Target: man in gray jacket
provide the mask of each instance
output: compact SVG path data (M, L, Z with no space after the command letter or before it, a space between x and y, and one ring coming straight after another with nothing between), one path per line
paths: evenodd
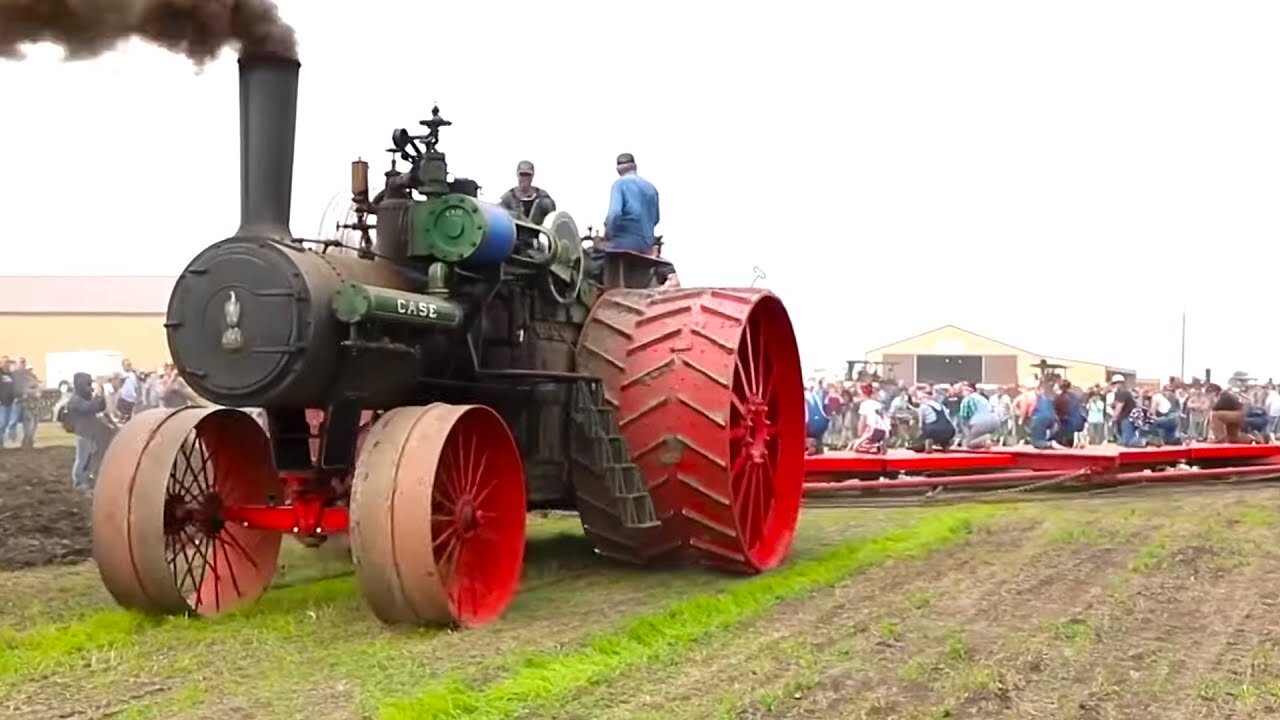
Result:
M518 162L517 171L517 185L504 193L499 200L499 205L508 211L514 218L540 225L548 215L556 210L556 203L546 191L532 184L534 176L534 165L528 160ZM518 227L517 237L527 242L531 241L536 233Z

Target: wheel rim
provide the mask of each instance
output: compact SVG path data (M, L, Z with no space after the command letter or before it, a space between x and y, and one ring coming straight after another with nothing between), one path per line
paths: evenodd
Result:
M245 413L233 410L188 408L148 419L137 433L131 433L111 460L124 470L114 468L113 492L95 504L95 518L127 518L123 524L109 521L101 536L95 533L95 544L109 561L99 565L106 585L121 604L150 612L218 614L262 595L274 574L280 545L279 534L226 523L222 510L227 505L264 504L281 493L264 430ZM131 485L127 492L120 492L124 483ZM133 472L125 472L132 458Z
M525 524L524 475L518 448L501 418L487 407L436 404L423 408L400 408L389 412L375 424L358 461L352 499L352 549L362 587L375 614L388 623L480 625L499 617L514 596L523 564Z
M463 413L455 422L446 443L437 473L432 501L432 546L435 563L447 580L445 587L452 615L468 625L496 617L508 603L521 570L526 518L523 479L516 494L508 481L520 458L480 441L498 416L488 411ZM518 535L521 555L517 557L505 552L508 539Z
M734 498L734 512L740 536L749 555L766 537L768 520L774 505L775 495L772 482L778 466L778 410L775 391L777 382L773 375L774 363L770 359L771 348L765 334L761 332L759 313L753 313L744 327L735 357L730 430L730 480Z
M146 611L160 610L149 597L138 578L130 545L130 511L133 486L145 450L160 424L180 410L155 409L141 413L122 426L107 448L101 464L93 498L93 549L96 566L107 590L120 606Z

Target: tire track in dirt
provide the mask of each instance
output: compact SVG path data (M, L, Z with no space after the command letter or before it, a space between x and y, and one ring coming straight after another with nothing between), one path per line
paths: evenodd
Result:
M1168 532L1158 557L1134 573L1128 594L1097 619L1097 641L1065 672L1061 682L1083 719L1109 716L1181 719L1243 717L1237 712L1248 710L1234 703L1205 702L1202 689L1205 681L1215 675L1252 674L1253 655L1260 634L1276 636L1274 614L1264 605L1268 595L1274 598L1273 570L1280 556L1273 548L1278 537L1275 529L1244 528L1230 522L1233 505L1197 503L1170 510Z
M1003 518L979 528L961 545L915 559L896 561L858 575L850 581L801 601L785 603L760 620L735 631L734 635L697 651L677 666L627 675L574 701L574 711L561 711L557 718L630 718L650 713L667 716L691 717L732 710L707 695L713 690L724 698L752 696L790 677L797 689L822 676L818 663L833 656L844 663L853 650L862 651L876 644L876 626L910 611L911 602L929 602L940 582L953 590L958 606L966 606L977 612L976 600L1003 576L1009 562L1034 566L1039 551L1024 545L1022 539L1042 526L1040 519ZM901 644L890 642L879 647L881 652L901 653ZM1049 569L1029 586L1048 583ZM1076 575L1086 575L1083 561ZM864 691L849 685L850 691Z
M1116 587L1108 579L1128 573L1129 559L1143 553L1137 545L1072 545L1039 552L1042 567L1005 566L1006 578L976 577L957 594L949 593L901 630L903 644L928 647L922 655L907 661L896 679L887 665L903 657L877 658L875 644L861 646L874 661L827 671L813 689L772 717L918 717L923 716L1037 718L1187 718L1204 716L1188 712L1188 680L1221 661L1229 628L1240 627L1247 614L1229 608L1229 602L1260 580L1253 574L1222 575L1219 584L1203 590L1203 580L1220 554L1205 551L1193 531L1210 507L1199 501L1177 507L1153 509L1146 527L1128 527L1140 536L1173 530L1167 539L1180 574L1140 574L1130 588ZM1174 695L1150 682L1149 664L1160 648L1185 656L1184 671L1170 679L1182 691ZM1222 609L1211 622L1188 625L1190 615L1207 611L1205 605ZM1113 521L1101 515L1076 513L1068 520L1107 525ZM856 668L868 681L841 683L836 679ZM943 632L947 626L966 629L964 636ZM1217 509L1231 506L1232 499L1223 499ZM976 598L981 610L970 611Z
M916 716L991 717L1016 707L1016 695L1026 681L1025 674L1043 666L1047 659L1034 654L1018 664L1023 668L1007 667L996 661L1010 634L1038 632L1056 618L1107 602L1107 590L1097 582L1098 575L1125 566L1130 555L1123 548L1104 544L1062 544L1051 539L1058 526L1052 510L1021 509L1024 520L1015 550L1001 543L978 543L967 549L977 555L990 556L982 572L975 575L951 573L935 578L935 601L898 621L893 643L874 636L855 638L852 660L829 664L812 688L769 717L911 717ZM1084 522L1084 515L1072 513L1065 518L1066 523Z
M1150 694L1139 692L1132 703L1119 698L1117 681L1099 674L1099 663L1111 662L1096 649L1114 638L1112 650L1126 650L1124 634L1130 627L1138 584L1118 584L1151 540L1164 536L1180 564L1187 567L1195 557L1177 557L1178 549L1195 539L1187 531L1210 510L1228 508L1240 498L1222 495L1209 502L1193 497L1176 504L1127 498L1106 506L1070 504L1019 507L990 527L979 527L963 545L917 559L890 563L804 600L784 604L765 617L695 651L676 665L630 673L581 695L550 718L712 717L769 718L894 717L1070 718L1141 717L1180 718L1171 702L1151 714ZM1226 598L1255 579L1246 577L1217 591ZM1170 636L1167 624L1154 633ZM1206 563L1217 555L1201 553Z
M771 656L796 636L798 628L826 626L836 621L865 630L870 627L870 621L880 610L876 603L888 594L904 588L919 590L927 585L918 572L918 564L929 559L893 562L859 574L852 580L814 597L830 596L822 601L809 600L784 602L763 619L752 622L735 631L733 638L717 638L715 644L701 647L682 660L681 665L625 673L605 686L576 697L573 709L549 710L547 717L563 720L643 717L646 712L661 714L664 708L680 708L673 717L693 717L684 706L705 702L707 691L713 689L722 694L749 694L771 681L770 677L761 677L756 664L760 658ZM955 550L943 550L938 555L954 556ZM958 563L963 565L963 558L955 557Z

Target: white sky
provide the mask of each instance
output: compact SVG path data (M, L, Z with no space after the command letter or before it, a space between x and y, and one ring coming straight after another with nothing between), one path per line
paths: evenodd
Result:
M281 12L298 29L303 63L293 204L293 232L313 236L331 197L347 192L350 159L363 154L379 179L391 130L426 117L434 101L453 122L442 143L455 173L477 179L491 201L512 183L517 160L534 160L540 184L586 228L604 217L616 153L631 151L663 199L661 234L685 284L748 284L757 264L790 310L807 364L832 366L878 345L950 322L1038 351L1137 368L1144 377L1177 372L1181 308L1188 311L1187 370L1280 375L1280 344L1270 323L1250 331L1245 320L1274 313L1280 176L1280 4L1272 2L740 2L445 2L284 0ZM96 62L61 64L59 51L38 47L26 63L0 63L5 110L0 142L0 196L5 199L3 274L176 274L198 249L234 231L238 220L236 65L230 52L198 76L186 60L135 43Z

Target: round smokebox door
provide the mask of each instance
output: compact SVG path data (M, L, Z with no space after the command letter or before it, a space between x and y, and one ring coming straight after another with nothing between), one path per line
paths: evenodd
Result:
M291 372L303 346L308 297L300 272L288 256L269 242L232 239L212 246L195 258L178 280L171 298L167 324L173 359L196 391L216 402L229 403L247 399L281 381Z

